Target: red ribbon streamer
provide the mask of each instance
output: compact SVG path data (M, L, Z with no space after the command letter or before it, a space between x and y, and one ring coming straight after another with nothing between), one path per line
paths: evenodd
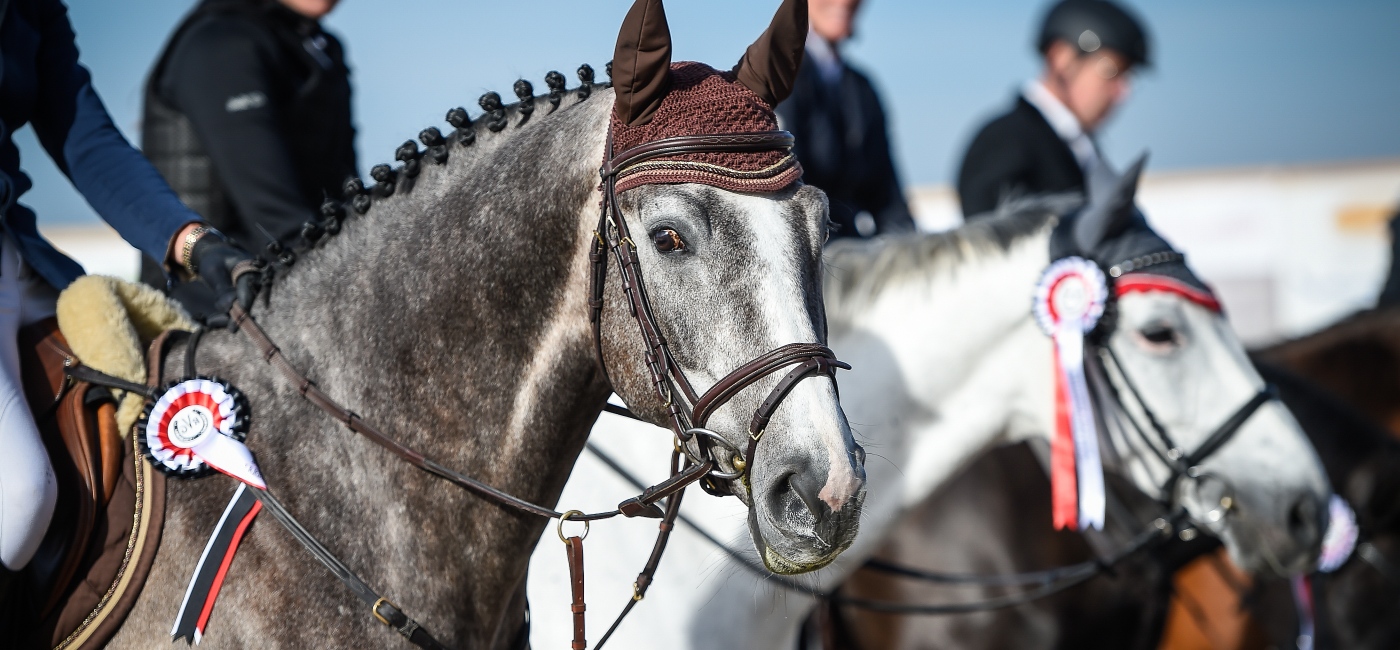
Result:
M1055 386L1054 397L1055 404L1054 435L1051 441L1051 460L1052 508L1054 528L1075 530L1078 526L1078 490L1075 455L1067 381L1059 357L1058 345L1054 349Z

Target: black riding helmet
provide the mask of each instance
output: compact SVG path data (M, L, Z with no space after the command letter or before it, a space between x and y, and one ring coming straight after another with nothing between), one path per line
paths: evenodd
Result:
M1150 67L1148 40L1146 31L1140 22L1122 6L1107 0L1064 0L1050 9L1045 18L1037 42L1038 49L1043 55L1056 40L1063 40L1075 45L1085 54L1097 51L1101 48L1113 49L1124 56L1135 66Z

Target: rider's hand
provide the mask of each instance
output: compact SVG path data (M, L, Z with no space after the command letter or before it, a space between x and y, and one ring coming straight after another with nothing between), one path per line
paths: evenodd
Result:
M250 308L260 289L262 274L254 272L241 273L235 282L233 274L242 262L245 267L256 263L256 259L248 252L232 244L219 232L210 228L197 228L181 234L187 237L193 233L197 236L192 245L187 243L181 251L180 263L192 274L201 279L212 288L216 297L215 314L225 315L235 301L246 311Z

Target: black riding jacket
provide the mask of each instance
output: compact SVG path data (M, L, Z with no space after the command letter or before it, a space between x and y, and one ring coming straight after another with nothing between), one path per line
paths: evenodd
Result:
M1085 181L1082 169L1069 146L1063 141L1039 110L1022 97L1018 97L1011 111L993 120L982 128L970 145L961 164L957 184L963 215L967 218L991 212L1003 198L1033 194L1083 191Z
M205 0L181 23L155 65L147 82L142 149L189 206L235 241L257 254L273 240L292 243L304 223L313 219L326 196L338 196L345 177L356 173L349 74L341 44L317 23L290 10L275 0Z
M885 115L876 91L867 76L844 64L840 83L830 85L824 82L810 56L801 65L791 96L776 108L782 127L794 134L797 143L794 152L803 168L803 181L823 190L828 196L833 227L832 238L861 236L855 225L856 215L866 211L875 219L875 234L914 230L914 223L902 191L891 155Z

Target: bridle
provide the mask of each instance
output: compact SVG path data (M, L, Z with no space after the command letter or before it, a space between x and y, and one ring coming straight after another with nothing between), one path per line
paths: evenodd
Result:
M607 374L602 345L602 321L609 248L619 267L619 274L632 316L637 322L645 347L643 358L653 387L676 438L676 445L695 465L715 465L700 483L711 494L734 493L719 482L740 479L748 486L748 472L753 466L759 443L774 412L798 382L810 377L827 376L835 380L835 369L850 369L828 347L814 343L793 343L782 346L739 366L700 395L674 358L653 311L641 273L637 249L617 200L617 177L628 168L648 160L691 153L737 153L792 149L794 137L787 131L760 132L673 137L649 142L614 155L611 132L607 144L608 158L600 169L603 199L590 257L592 267L590 307L598 365ZM749 423L747 448L742 451L719 434L705 428L712 414L743 390L773 373L794 365L756 409ZM726 453L716 454L716 446Z
M1188 451L1177 442L1151 408L1113 349L1106 343L1117 319L1108 319L1086 340L1086 352L1093 351L1092 357L1099 372L1088 374L1100 397L1101 409L1111 409L1119 423L1123 422L1167 469L1168 477L1160 487L1159 501L1169 508L1177 486L1183 478L1199 479L1204 476L1200 464L1230 441L1259 408L1278 397L1276 389L1267 384L1217 426L1194 450ZM1220 312L1220 304L1209 294L1168 278L1134 282L1128 275L1158 265L1184 262L1184 255L1173 250L1140 256L1111 265L1106 274L1115 280L1114 301L1127 293L1142 291L1169 291L1214 312ZM1146 428L1127 410L1123 395L1107 373L1110 364L1147 420ZM1233 496L1222 496L1223 513L1231 509Z

